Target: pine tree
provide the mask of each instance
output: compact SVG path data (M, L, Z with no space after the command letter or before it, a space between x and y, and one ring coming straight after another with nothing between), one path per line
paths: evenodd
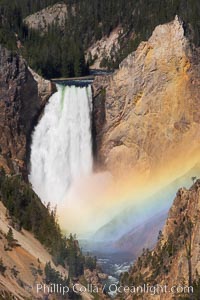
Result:
M14 242L14 238L12 229L10 227L6 236L7 242L8 240L8 245L11 246L12 246L13 242Z

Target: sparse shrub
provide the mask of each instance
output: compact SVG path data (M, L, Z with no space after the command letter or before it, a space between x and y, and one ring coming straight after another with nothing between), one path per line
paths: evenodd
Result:
M3 276L5 274L6 268L4 264L3 265L3 261L1 257L0 260L0 272Z
M19 273L19 272L16 267L15 264L11 269L11 273L16 279L17 277Z

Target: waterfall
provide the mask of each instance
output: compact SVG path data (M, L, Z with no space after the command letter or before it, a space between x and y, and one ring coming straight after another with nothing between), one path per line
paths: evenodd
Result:
M31 157L31 169L29 179L32 184L34 190L43 201L57 204L64 200L70 187L74 181L82 176L88 176L92 171L92 150L91 127L92 95L91 86L83 87L67 86L57 85L57 92L51 96L48 103L45 108L43 116L36 127L32 136Z

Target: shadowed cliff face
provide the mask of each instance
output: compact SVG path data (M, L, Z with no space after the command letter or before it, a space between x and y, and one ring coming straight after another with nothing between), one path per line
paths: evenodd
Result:
M143 178L149 178L165 168L170 175L182 160L189 164L189 160L196 159L195 155L200 143L200 111L198 107L200 86L199 57L198 49L194 50L184 35L183 24L176 18L173 22L156 27L149 41L141 43L137 50L126 58L121 64L119 70L102 82L98 76L93 84L94 92L94 126L96 133L95 141L97 161L113 173L120 176L123 172L128 173L134 169L135 174L141 174ZM99 109L103 111L104 116L103 120Z
M181 188L177 193L176 197L170 210L168 216L163 232L159 234L159 239L156 246L152 252L145 248L142 255L137 260L127 275L122 276L123 283L130 282L139 285L147 282L149 285L158 284L162 286L166 285L170 288L173 286L194 286L195 288L194 282L199 279L200 269L200 235L199 237L200 223L199 217L200 209L200 181L198 180L190 189ZM166 300L173 299L190 299L182 295L176 295L178 298L171 294L163 293L162 295L152 296L145 293L145 299L161 299ZM199 297L195 296L197 291L194 290L194 295L191 299L199 299ZM141 293L137 299L143 299ZM126 299L131 299L129 294ZM182 296L184 298L179 298L178 296Z
M0 46L0 111L1 115L0 122L0 165L5 167L7 171L22 172L26 172L27 162L28 162L31 133L39 115L48 97L51 93L51 88L49 83L45 86L46 93L41 89L38 78L34 79L32 73L28 68L26 63L19 55L13 55L4 48Z

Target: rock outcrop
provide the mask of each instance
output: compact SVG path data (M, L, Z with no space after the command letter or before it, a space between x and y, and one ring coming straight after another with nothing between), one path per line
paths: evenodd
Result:
M24 23L30 28L33 29L38 30L43 34L48 31L49 26L53 25L57 25L62 29L60 30L64 29L66 19L70 9L72 14L76 14L73 6L71 8L67 6L67 5L63 3L59 3L54 5L43 9L29 16L24 19Z
M93 69L98 69L105 68L104 64L104 60L110 60L115 61L116 59L117 54L120 48L119 39L120 34L122 34L123 30L120 26L119 26L112 31L109 36L104 36L99 40L94 43L87 49L86 54L86 59L90 64L91 62L90 68Z
M13 54L4 48L0 46L0 128L0 166L2 166L9 172L11 171L16 173L23 172L27 175L27 167L31 135L34 126L47 100L52 93L53 89L50 81L44 81L29 69L24 59L16 54Z
M186 297L187 292L180 289L170 293L171 287L188 287L193 286L194 295L192 299L200 299L196 294L199 290L198 287L195 291L195 286L199 280L200 268L200 221L199 217L200 213L200 180L197 180L190 189L181 188L178 192L171 208L169 212L167 220L163 230L159 235L159 239L157 244L153 251L146 249L143 252L142 256L139 257L131 269L129 273L122 276L122 282L137 286L145 283L154 286L158 285L163 286L167 285L167 292L159 293L156 297L145 292L145 299L181 299L180 296ZM141 293L137 299L144 299L142 293ZM126 299L132 299L130 295Z
M104 273L100 272L100 270L96 270L96 269L92 271L88 269L85 269L84 272L84 277L87 284L91 285L96 288L97 288L98 292L97 294L100 300L101 299L110 299L110 297L103 292L103 286L101 281L104 280L104 281L108 279L108 275Z
M192 159L196 159L196 154L200 145L200 112L199 108L200 74L199 70L200 54L199 50L194 48L185 36L183 23L176 17L173 22L156 27L150 39L146 42L142 42L136 51L128 56L121 64L119 70L106 78L97 77L93 84L94 94L94 126L96 157L97 162L116 175L120 176L124 172L129 174L133 169L136 174L142 174L142 178L150 178L164 169L174 172L175 166L183 160L186 162Z

